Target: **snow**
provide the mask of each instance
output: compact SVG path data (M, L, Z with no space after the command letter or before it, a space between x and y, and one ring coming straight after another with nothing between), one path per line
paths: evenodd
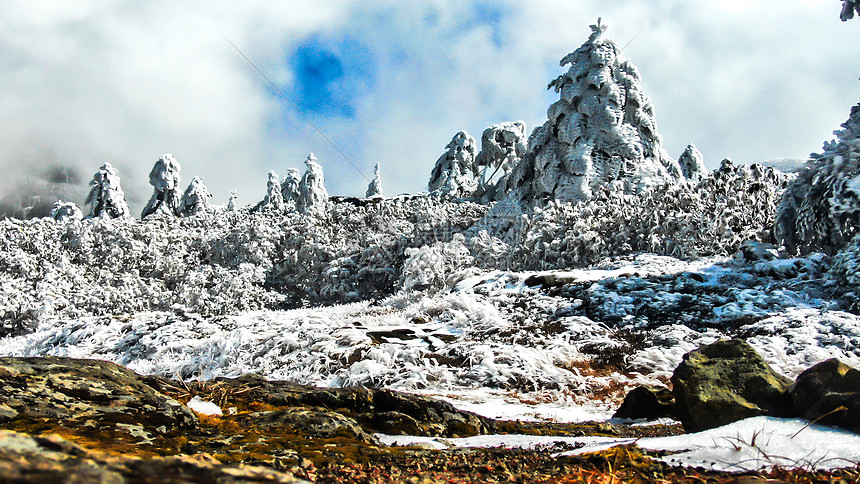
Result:
M192 410L200 414L207 415L222 415L223 413L221 408L216 404L212 402L201 399L195 395L186 405Z
M656 458L671 465L695 467L718 471L737 472L759 471L778 467L822 470L853 466L860 462L860 435L843 430L809 423L801 419L783 419L772 417L754 417L702 432L667 437L649 438L570 437L518 435L483 435L465 438L440 438L376 434L386 445L423 445L439 449L458 447L496 447L534 449L550 449L558 443L578 446L575 450L563 452L559 455L572 455L600 451L618 445L636 444L643 449L669 454Z

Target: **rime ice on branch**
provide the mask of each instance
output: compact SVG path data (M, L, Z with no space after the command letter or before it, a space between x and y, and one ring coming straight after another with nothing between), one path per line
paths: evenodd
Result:
M383 196L380 173L380 164L376 162L374 172L374 178L368 185L365 197L368 198L381 197Z
M183 194L180 204L179 213L184 216L189 216L205 210L209 207L209 200L212 196L200 177L195 176Z
M297 204L297 209L303 213L321 213L325 211L328 205L329 195L325 187L325 177L321 166L315 162L316 158L311 152L305 161L307 169L302 178L300 184L300 197Z
M149 175L150 183L154 188L154 193L142 212L142 218L157 212L173 215L179 215L180 196L179 192L180 174L181 167L178 161L170 154L163 154L156 162Z
M120 178L117 171L111 164L106 162L94 175L93 179L90 183L90 191L86 199L85 204L91 205L89 217L93 218L98 217L118 218L129 216L130 214L120 182Z
M594 190L612 184L629 193L634 193L645 187L667 181L676 181L682 176L679 166L664 150L656 126L652 104L642 90L639 73L635 66L621 55L621 49L614 41L602 37L606 27L598 21L597 25L592 25L592 34L582 46L561 60L562 67L570 63L569 71L548 84L560 94L560 99L548 108L548 121L530 135L527 155L513 171L507 185L521 201L550 200L573 201L591 199Z
M791 253L821 251L832 254L843 248L860 230L860 104L852 107L848 120L840 126L844 129L833 131L838 139L824 143L822 154L813 153L807 167L787 189L780 203L774 229L776 238Z
M474 178L478 175L476 162L477 152L477 144L474 138L465 131L459 131L445 147L446 151L437 161L430 178L428 185L428 189L431 195L449 198L468 198L474 195L478 185Z

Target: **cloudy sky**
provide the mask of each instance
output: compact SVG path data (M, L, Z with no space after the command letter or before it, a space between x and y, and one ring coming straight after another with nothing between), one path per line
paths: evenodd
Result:
M677 157L689 141L698 145L711 169L726 157L742 162L805 157L830 137L860 97L860 21L839 22L839 0L544 0L518 1L406 0L244 1L0 0L0 112L5 123L0 131L0 159L7 179L19 170L38 172L60 164L78 170L85 182L105 160L119 167L125 189L137 211L149 196L148 171L159 155L172 152L182 165L183 186L195 175L202 177L220 204L235 187L243 204L263 199L268 170L282 174L290 167L303 168L304 156L313 151L323 165L330 194L362 196L376 161L381 163L385 194L423 191L434 163L454 133L464 128L478 138L485 127L503 121L524 120L530 130L546 121L546 107L558 97L545 86L563 71L557 61L583 43L599 15L609 27L607 34L626 47L624 52L640 69L646 91L654 103L660 133L670 154ZM359 168L354 170L224 39L234 42Z

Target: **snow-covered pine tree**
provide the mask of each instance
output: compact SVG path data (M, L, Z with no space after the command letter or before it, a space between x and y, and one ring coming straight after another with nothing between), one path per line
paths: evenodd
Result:
M89 217L93 218L98 217L102 217L117 218L129 216L130 212L122 189L118 172L109 162L102 165L89 184L90 191L84 203L91 206Z
M325 187L325 179L322 167L316 162L316 158L311 152L305 161L307 169L302 178L300 185L300 197L297 204L297 209L303 213L315 213L319 214L325 211L327 207L329 199L329 195Z
M445 152L437 161L432 172L428 185L428 190L431 195L447 198L470 198L475 194L478 185L474 178L478 175L477 166L475 162L478 153L476 140L465 131L459 131L445 147Z
M684 177L691 182L697 183L706 177L708 173L704 163L703 157L694 144L690 143L680 157L678 161L681 171Z
M268 173L267 186L267 192L263 200L254 207L254 210L269 210L282 211L284 207L284 201L281 192L281 185L279 181L279 178L275 171L271 171Z
M649 185L677 181L682 176L679 166L664 150L657 129L652 104L641 88L639 72L633 64L621 55L621 48L612 40L604 38L605 25L598 19L588 40L578 49L561 60L561 66L570 65L569 71L548 84L560 94L560 99L548 108L548 121L531 134L527 154L513 171L507 185L517 199L524 201L543 200L577 201L591 198L595 189L611 184L618 184L625 192L634 193Z
M189 216L206 210L210 205L209 201L212 196L200 177L195 176L183 194L180 204L179 213L184 216Z
M154 193L142 212L142 218L157 212L173 215L178 215L180 202L179 185L181 180L180 173L181 167L179 163L172 154L164 154L155 163L149 175L150 184L154 187Z
M834 131L837 139L824 143L822 154L813 153L806 167L784 193L778 210L774 231L776 239L790 252L804 254L815 251L821 251L832 254L840 250L859 232L860 224L860 104L852 107L848 120L841 125L843 129Z
M227 211L235 211L236 209L237 192L234 188L231 192L226 208Z
M295 168L289 168L281 183L281 191L286 211L290 211L295 210L299 199L301 196L301 176L299 170Z
M380 164L376 162L374 172L374 178L369 184L367 188L365 198L377 198L383 196L381 181L380 170Z

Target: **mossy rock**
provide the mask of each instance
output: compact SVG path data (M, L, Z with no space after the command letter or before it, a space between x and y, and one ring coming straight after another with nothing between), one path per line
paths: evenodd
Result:
M788 390L791 400L794 413L811 421L817 421L822 424L839 426L855 431L860 431L860 371L849 366L836 359L828 359L811 367L799 375L795 382Z
M676 415L687 431L700 431L725 425L738 420L761 415L786 416L790 413L790 404L786 391L791 382L771 369L758 353L745 341L737 339L719 341L685 354L682 362L676 369L672 377Z

